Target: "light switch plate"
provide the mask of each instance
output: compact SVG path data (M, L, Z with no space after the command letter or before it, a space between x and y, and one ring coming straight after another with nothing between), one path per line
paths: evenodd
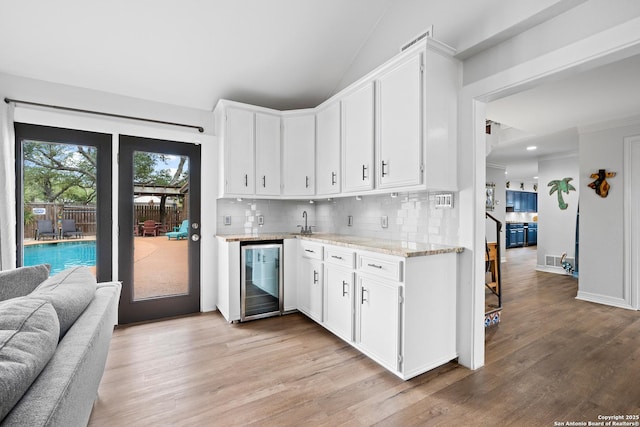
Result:
M231 215L225 215L224 218L224 225L231 225Z
M388 228L388 216L381 216L381 227L384 228Z
M264 216L262 215L258 215L257 217L258 225L264 225Z

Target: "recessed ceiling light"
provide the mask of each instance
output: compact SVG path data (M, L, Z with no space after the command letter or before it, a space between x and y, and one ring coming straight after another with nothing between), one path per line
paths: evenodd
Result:
M538 176L534 176L533 179L538 179Z
M526 149L526 150L531 151L536 150L537 148L537 146L528 146Z

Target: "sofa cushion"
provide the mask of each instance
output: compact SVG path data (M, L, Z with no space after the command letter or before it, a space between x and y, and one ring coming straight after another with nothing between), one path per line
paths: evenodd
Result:
M22 267L0 272L0 301L27 295L33 291L37 286L49 277L50 267L48 263L34 266Z
M53 306L58 316L60 327L60 340L86 308L94 297L97 285L96 279L87 267L72 267L50 277L39 285L29 296L33 298L44 299L50 302Z
M59 324L57 315L53 307L49 302L32 298L23 297L0 302L0 421L5 417L28 389L44 368L55 352L59 335Z

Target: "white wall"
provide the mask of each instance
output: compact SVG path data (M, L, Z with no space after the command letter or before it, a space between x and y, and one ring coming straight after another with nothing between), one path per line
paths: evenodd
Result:
M628 308L632 306L631 294L624 277L625 241L628 235L623 226L625 214L624 207L624 138L640 134L640 124L598 130L580 134L580 160L579 164L582 186L580 208L580 233L578 298L591 301ZM599 197L594 191L586 185L594 180L589 176L600 169L616 172L616 176L607 180L611 187L607 198Z
M486 183L495 183L495 198L496 204L493 211L486 211L502 223L502 230L500 234L500 243L501 257L504 261L505 256L506 242L506 190L505 186L506 180L505 175L506 167L497 165L486 165ZM495 222L488 218L484 221L486 226L485 231L487 241L491 242L495 241L496 231L496 227Z
M217 165L218 148L216 139L213 135L213 116L211 112L180 107L35 80L0 74L0 96L23 100L148 118L158 120L186 123L205 127L205 133L169 126L149 124L130 120L106 118L93 115L19 106L15 110L15 121L29 123L108 133L113 134L113 219L113 264L114 280L117 280L118 262L118 216L117 187L118 173L116 160L118 148L117 135L121 134L202 144L202 194L216 194L217 176L215 168L208 165ZM217 295L215 275L216 267L215 262L216 206L214 198L202 197L201 280L201 310L206 311L215 309L215 295ZM15 213L15 188L0 194L0 204L10 205ZM6 114L0 114L0 127L5 128L12 126L7 120ZM14 140L8 141L3 131L1 144L14 145ZM2 239L8 238L3 234Z
M542 160L538 161L539 190L538 195L538 234L537 257L537 270L553 272L565 274L561 267L545 267L545 255L561 256L565 251L568 257L575 257L575 234L576 218L581 190L581 182L577 155ZM562 198L568 206L565 210L559 208L557 192L550 194L548 183L554 180L561 180L568 177L574 179L569 182L576 190L568 193L562 193Z

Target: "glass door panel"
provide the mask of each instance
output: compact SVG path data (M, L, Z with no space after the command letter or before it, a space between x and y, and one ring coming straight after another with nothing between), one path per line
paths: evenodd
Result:
M254 245L242 246L241 303L241 320L246 320L280 314L283 309L282 286L282 244Z

